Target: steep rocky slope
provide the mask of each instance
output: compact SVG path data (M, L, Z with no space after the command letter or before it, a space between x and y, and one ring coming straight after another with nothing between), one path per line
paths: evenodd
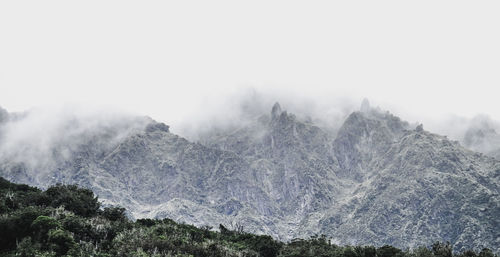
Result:
M499 221L500 213L500 161L466 149L456 142L424 130L421 125L415 128L389 113L371 108L365 103L359 112L351 113L336 135L312 123L300 120L275 103L270 114L264 114L251 123L240 128L202 139L203 144L191 142L170 132L167 125L145 118L128 119L119 126L92 127L52 145L45 156L50 158L50 162L31 162L7 151L0 155L0 175L12 181L41 186L57 183L76 183L93 189L105 204L121 205L129 209L134 217L168 217L195 225L242 224L248 231L271 234L281 239L323 233L340 243L391 244L401 246L429 244L436 240L450 240L458 250L465 246L479 248L485 246L495 249L500 247ZM0 129L0 142L6 142L9 136Z
M323 232L334 230L342 235L341 241L356 243L378 242L386 244L405 242L411 245L443 239L453 242L457 248L469 245L482 245L481 241L498 245L500 239L498 230L500 218L499 185L500 163L492 158L464 149L456 142L450 141L446 138L419 129L404 131L392 145L370 161L369 168L372 172L367 174L363 182L357 185L351 196L339 206L335 206L321 222Z
M316 163L325 163L331 172L314 172L323 169L315 167L312 172L318 176L302 183L302 188L319 188L329 201L321 201L321 196L309 194L317 209L307 209L298 220L298 230L331 235L340 243L357 243L400 244L404 241L411 246L443 239L453 242L458 249L468 245L481 246L485 241L497 245L500 241L499 224L500 216L499 187L500 163L494 159L466 149L456 142L424 130L422 124L412 129L409 124L390 114L364 106L361 111L352 113L346 120L334 139L316 127L295 121L289 114L283 111L279 117L291 117L286 126L280 129L283 134L276 136L272 119L266 127L253 130L247 128L225 137L216 139L212 146L233 151L252 161L260 153L253 150L267 138L271 142L296 142L287 146L284 156L280 149L270 149L280 154L273 162L273 170L287 169L293 171L296 163L287 159L299 160L305 165L298 168L302 177ZM300 155L304 149L307 156L318 156L321 161L315 160L311 163L304 162ZM241 141L265 130L260 141L251 140ZM336 183L330 187L320 187L332 178ZM297 128L308 126L312 128L306 133ZM276 112L279 108L275 106L272 117L277 117ZM302 207L306 201L295 200ZM298 195L308 196L307 189ZM307 148L308 143L312 143L315 147ZM285 195L290 188L280 191ZM484 235L479 238L471 235ZM287 179L281 179L285 184Z

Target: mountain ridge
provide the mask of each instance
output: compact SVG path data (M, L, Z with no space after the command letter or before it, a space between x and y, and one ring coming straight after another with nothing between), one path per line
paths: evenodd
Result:
M150 119L138 124L124 126L124 135L104 146L98 142L107 135L99 132L88 138L67 157L50 167L35 167L5 159L0 160L0 174L12 181L37 185L60 183L76 183L94 190L105 205L123 205L137 218L170 218L196 225L213 225L237 222L252 232L269 234L286 241L300 235L327 234L340 243L356 243L391 244L397 246L431 244L433 239L448 239L458 248L487 246L494 249L500 247L499 223L500 211L499 182L500 178L500 161L465 149L458 143L424 130L421 126L413 127L392 114L371 107L364 102L360 111L350 114L335 136L308 121L300 120L276 104L271 108L271 112L256 118L254 122L215 137L202 138L201 143L193 142L171 133L168 126ZM460 226L446 225L444 220L450 220ZM123 133L111 130L110 138ZM32 176L40 172L48 176Z

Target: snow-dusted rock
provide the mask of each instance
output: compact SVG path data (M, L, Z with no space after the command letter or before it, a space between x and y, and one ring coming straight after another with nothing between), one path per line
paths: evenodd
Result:
M459 250L463 247L500 249L500 198L499 193L500 161L482 154L465 149L458 143L419 128L413 130L408 123L389 113L375 109L364 103L360 111L350 114L336 134L299 119L275 104L270 113L264 114L252 123L231 131L224 131L195 143L171 133L167 125L147 119L133 119L114 128L108 127L79 134L77 144L65 146L69 141L62 141L50 150L54 157L50 165L38 165L14 158L0 159L0 175L10 180L44 187L56 183L78 183L95 191L106 205L117 204L127 208L135 218L162 218L167 217L197 225L242 224L247 231L270 234L284 240L322 233L334 238L336 243L391 244L401 247L431 244L434 240L448 240Z

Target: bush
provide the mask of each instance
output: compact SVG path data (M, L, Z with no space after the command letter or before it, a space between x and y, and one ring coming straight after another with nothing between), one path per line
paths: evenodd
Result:
M70 249L76 245L74 240L71 234L68 232L61 229L54 229L49 231L48 236L48 240L53 246L55 253L59 256L66 254Z
M106 207L103 212L103 216L106 218L111 221L126 221L127 219L126 215L125 214L126 209L121 207Z
M58 185L49 188L44 192L50 199L50 206L55 207L64 206L66 210L72 211L74 213L81 216L88 217L95 216L99 209L100 205L97 198L90 189L86 189L80 188L75 185L62 185L58 184Z
M453 256L452 252L452 248L449 242L444 243L438 242L437 242L432 245L432 249L433 253L436 257L451 257Z
M402 251L399 249L389 245L385 245L377 249L377 256L380 257L391 257L400 256L402 255Z
M38 207L27 207L11 212L7 215L0 216L0 243L0 251L7 250L12 250L16 248L16 242L21 241L21 239L25 237L33 234L33 230L31 226L34 220L38 217L50 213L50 210Z
M46 242L46 241L48 237L47 233L51 230L54 229L61 227L60 226L59 222L55 219L51 217L45 216L41 215L43 216L39 216L32 222L31 227L33 231L36 235L36 239L42 242Z

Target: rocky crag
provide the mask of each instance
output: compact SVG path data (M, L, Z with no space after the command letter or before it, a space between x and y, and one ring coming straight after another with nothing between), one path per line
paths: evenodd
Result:
M171 133L167 125L145 118L130 119L116 128L86 130L79 134L77 144L69 139L49 148L51 162L33 162L4 153L0 155L0 175L14 182L25 183L42 187L56 183L76 183L94 190L105 205L120 205L127 208L135 218L171 218L178 221L199 225L242 225L246 231L270 234L282 240L288 240L300 235L326 234L337 243L407 246L428 245L437 240L449 240L456 249L488 247L492 249L500 249L500 161L488 156L465 148L459 143L424 130L423 125L413 126L389 113L370 107L366 101L360 110L349 115L338 132L333 133L308 121L301 120L275 104L269 114L264 114L245 126L229 131L213 134L197 143ZM0 112L0 123L9 120L9 113ZM0 128L0 143L8 140Z

